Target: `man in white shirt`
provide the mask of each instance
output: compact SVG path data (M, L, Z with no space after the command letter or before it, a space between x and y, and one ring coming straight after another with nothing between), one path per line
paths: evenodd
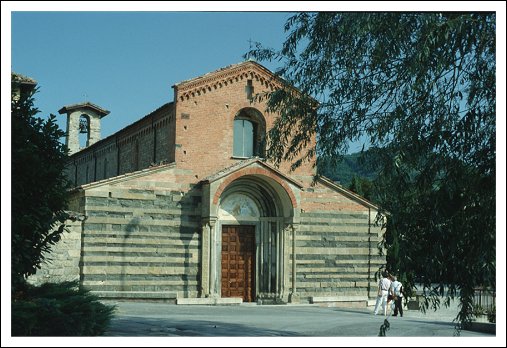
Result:
M377 298L374 310L374 315L377 315L380 304L382 304L382 309L384 313L384 316L387 316L387 299L391 286L391 282L389 278L388 277L389 275L387 271L384 271L383 276L383 278L379 281Z
M397 316L399 310L400 316L401 317L403 317L403 309L402 305L403 293L403 287L401 282L397 281L397 277L394 277L394 281L393 281L391 286L392 290L391 290L394 295L396 298L394 302L394 312L393 316Z

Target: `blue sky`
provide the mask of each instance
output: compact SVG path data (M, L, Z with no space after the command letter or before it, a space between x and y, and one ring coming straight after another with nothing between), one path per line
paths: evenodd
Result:
M172 85L181 81L193 78L226 66L241 62L252 41L261 42L264 47L280 48L285 39L284 24L291 14L299 10L366 10L362 3L332 2L303 2L235 3L234 7L229 3L187 2L176 4L144 2L118 5L106 2L92 5L85 3L64 2L47 5L35 3L14 8L10 14L11 26L11 70L36 79L40 90L36 97L36 105L41 111L40 117L56 113L61 128L66 129L66 115L58 115L58 110L65 105L89 101L109 111L109 115L102 119L102 137L107 137L144 116L164 104L173 100ZM389 9L389 2L369 4L368 9ZM281 66L281 62L259 62L272 71ZM362 143L358 142L351 145L350 152L360 151ZM440 8L449 10L449 5L439 3ZM471 2L472 9L484 9ZM429 9L419 4L417 9ZM399 2L394 9L399 10Z
M180 81L190 79L231 64L241 62L250 45L249 40L262 42L265 46L280 47L285 38L283 27L290 13L285 12L116 12L12 12L12 70L37 79L40 90L36 97L36 104L44 115L57 112L64 105L90 101L112 112L102 120L102 137L107 136L144 116L165 103L174 100L171 86ZM65 115L59 115L61 129L65 129ZM262 63L273 71L278 64Z

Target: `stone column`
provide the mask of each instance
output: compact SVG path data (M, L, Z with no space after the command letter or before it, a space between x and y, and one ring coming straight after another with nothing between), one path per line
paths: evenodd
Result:
M218 273L221 268L219 263L220 261L218 253L219 242L218 237L218 233L216 230L216 219L210 219L209 223L210 237L210 249L209 282L209 297L215 298L219 298L220 296L219 292L220 290L218 283L219 279L219 275Z
M299 295L297 294L296 283L297 270L296 263L296 258L297 254L296 249L296 234L298 226L299 225L293 224L291 225L292 231L292 292L290 293L289 300L292 303L299 303Z
M209 297L210 291L210 285L209 281L210 271L210 225L208 221L203 221L201 229L202 230L201 263L201 297Z
M67 128L66 145L69 150L69 155L77 152L80 150L79 137L79 127L80 113L81 112L78 111L68 114L67 119Z
M283 301L283 276L284 264L283 259L284 261L283 246L283 236L284 232L278 227L280 226L278 222L274 223L276 234L276 255L277 253L276 260L276 294L277 300Z
M100 118L100 117L93 115L93 117L88 117L90 118L89 123L90 121L89 128L89 132L88 136L87 147L90 146L100 140L101 125Z

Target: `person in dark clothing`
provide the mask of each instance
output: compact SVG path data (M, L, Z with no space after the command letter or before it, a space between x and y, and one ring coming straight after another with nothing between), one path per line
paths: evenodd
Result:
M393 316L397 316L399 311L401 317L403 317L403 308L402 304L403 294L403 287L401 281L400 283L394 275L393 277L393 281L391 285L392 289L392 293L394 294L394 311Z

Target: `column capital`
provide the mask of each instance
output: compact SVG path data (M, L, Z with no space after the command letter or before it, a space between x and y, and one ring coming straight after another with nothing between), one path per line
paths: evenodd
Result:
M210 217L205 217L201 219L201 224L204 228L204 226L210 226L212 229L216 223L218 219L217 217L212 216Z

